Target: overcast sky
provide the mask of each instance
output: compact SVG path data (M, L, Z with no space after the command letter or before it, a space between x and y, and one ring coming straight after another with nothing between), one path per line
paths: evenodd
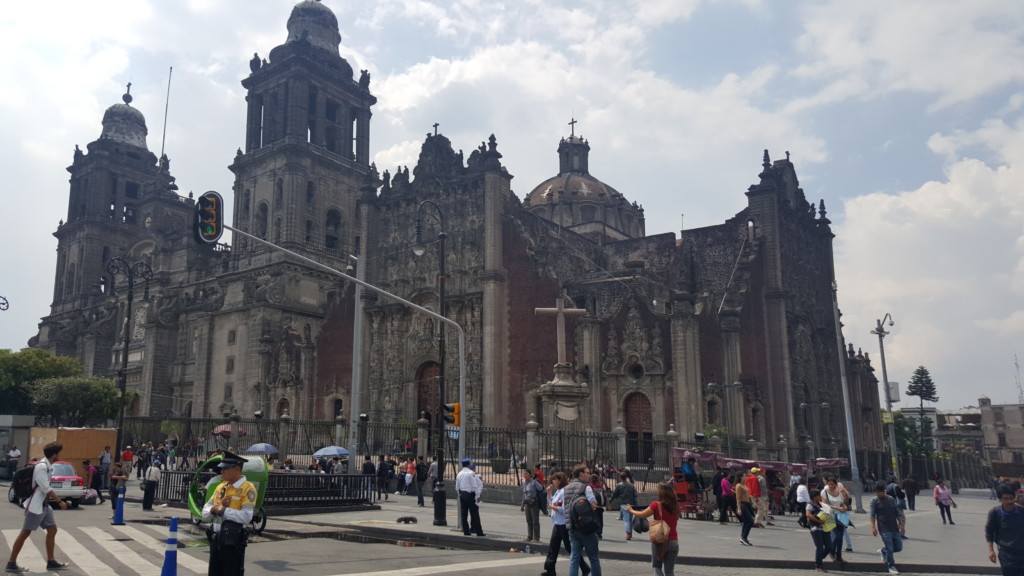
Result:
M839 294L847 341L870 354L881 377L874 323L888 312L896 320L885 343L889 378L906 384L917 365L926 365L938 387L940 410L974 405L983 393L997 403L1018 402L1014 354L1024 355L1024 4L1014 0L805 2L756 0L510 1L326 0L341 24L341 54L356 68L372 72L371 91L379 98L371 126L371 153L381 171L415 163L422 140L434 122L466 154L493 133L520 198L558 169L556 147L574 115L577 129L592 145L590 172L646 208L648 235L720 223L744 207L746 188L757 181L763 148L775 159L789 151L808 200L824 200L834 227ZM159 155L168 68L174 66L166 146L181 191L230 190L233 176L226 168L244 139L245 95L240 83L254 51L263 57L284 41L292 0L67 1L9 3L0 14L0 150L7 186L0 222L4 267L0 291L11 307L0 313L0 348L24 348L52 300L57 222L67 214L68 172L75 144L82 147L99 136L104 109L119 101L127 81L149 127L148 147Z

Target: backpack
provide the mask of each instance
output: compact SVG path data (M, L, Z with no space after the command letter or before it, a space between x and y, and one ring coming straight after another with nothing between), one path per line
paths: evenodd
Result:
M429 469L426 463L422 462L416 463L416 477L417 481L421 482L425 482L427 480L429 473Z
M30 498L34 492L33 479L35 464L31 464L17 470L14 474L11 485L15 495L19 499L24 500Z
M906 495L900 486L893 482L890 486L893 490L887 490L888 494L898 501L906 498Z
M573 528L584 534L592 534L598 531L599 526L597 521L596 514L589 501L584 497L579 497L572 507Z

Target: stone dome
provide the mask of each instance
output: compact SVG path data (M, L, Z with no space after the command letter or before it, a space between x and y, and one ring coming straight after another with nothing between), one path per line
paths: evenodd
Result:
M105 111L102 121L102 132L100 137L127 144L148 150L146 139L148 132L144 116L141 112L129 105L132 100L129 84L129 92L122 97L124 103L114 104Z
M288 37L286 43L305 41L334 55L340 56L339 47L341 40L338 21L334 13L318 0L304 0L294 7L287 22Z
M564 201L575 201L588 200L596 203L603 204L623 198L622 194L589 174L577 173L560 174L546 180L536 187L527 196L529 205L533 206Z

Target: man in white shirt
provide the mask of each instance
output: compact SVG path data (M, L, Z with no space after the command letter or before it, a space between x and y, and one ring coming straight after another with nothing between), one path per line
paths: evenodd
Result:
M481 525L478 506L482 492L483 486L482 481L470 467L471 461L468 457L461 461L462 469L456 476L455 487L458 494L461 508L461 522L464 535L471 535L471 530L481 537L485 536ZM467 512L472 522L467 523Z
M63 446L55 442L44 446L44 458L35 465L32 483L33 492L24 505L26 509L23 527L11 548L11 553L6 568L7 573L25 573L27 569L17 565L17 558L25 542L32 532L41 527L46 529L47 570L60 570L67 567L67 563L57 562L54 557L57 529L51 505L57 503L62 510L67 508L67 503L57 497L50 485L50 480L53 471L52 462L58 461Z
M12 446L7 456L8 458L8 462L7 464L9 472L9 476L13 478L14 471L17 470L20 458L22 454L20 450L16 446Z

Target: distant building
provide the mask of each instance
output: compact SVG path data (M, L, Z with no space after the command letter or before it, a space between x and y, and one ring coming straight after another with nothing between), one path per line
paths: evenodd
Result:
M978 399L981 416L981 427L983 431L985 458L993 462L1008 462L1018 464L1024 464L1024 405L1016 404L992 405L989 397L983 396Z
M945 452L962 451L984 454L985 441L981 423L981 410L973 405L963 408L952 410L940 410L936 411L937 424L934 433L938 449Z

